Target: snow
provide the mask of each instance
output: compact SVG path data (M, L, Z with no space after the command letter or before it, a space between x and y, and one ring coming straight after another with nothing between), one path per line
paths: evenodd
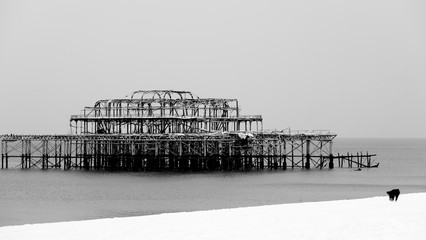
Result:
M426 233L426 193L418 193L414 194L401 194L397 202L390 202L387 197L378 197L363 199L274 205L255 207L164 214L147 216L53 223L0 227L0 239L25 239L40 240L53 239L57 240L64 239L160 239L242 239L246 240L255 239L359 239L425 239Z

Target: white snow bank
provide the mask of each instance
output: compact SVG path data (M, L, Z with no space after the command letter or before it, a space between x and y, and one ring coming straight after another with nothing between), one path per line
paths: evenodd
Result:
M426 239L426 192L417 194L402 194L397 202L390 202L387 197L378 197L365 199L289 204L195 212L181 213L173 213L138 217L118 218L56 223L0 227L0 239L30 239L34 240L59 239L145 239L242 239L246 240L257 239L359 239Z

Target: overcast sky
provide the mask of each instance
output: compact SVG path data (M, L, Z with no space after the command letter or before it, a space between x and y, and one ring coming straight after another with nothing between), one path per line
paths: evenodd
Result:
M238 98L242 107L242 115L262 114L265 129L328 129L342 137L426 137L426 1L364 0L351 1L331 0L289 1L179 0L132 1L78 0L68 1L46 0L0 0L0 134L26 134L69 133L69 115L79 113L84 106L92 106L97 99L119 98L139 89L163 89L188 90L201 97Z

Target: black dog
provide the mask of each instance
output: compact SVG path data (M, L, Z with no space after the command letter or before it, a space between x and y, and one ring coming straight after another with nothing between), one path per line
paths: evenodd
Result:
M394 201L394 198L396 202L398 199L399 194L400 196L400 190L398 189L394 189L390 191L387 191L388 196L389 194L389 199L390 201Z

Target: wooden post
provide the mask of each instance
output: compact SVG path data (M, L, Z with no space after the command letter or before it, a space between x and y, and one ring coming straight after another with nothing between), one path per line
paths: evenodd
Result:
M360 157L358 151L357 153L357 166L359 169L360 165ZM362 158L362 154L361 152L361 156Z
M337 158L338 163L338 167L341 168L341 162L340 157L340 153L338 153L338 160Z
M4 169L4 151L3 153L4 149L4 144L3 140L1 140L1 144L2 158L2 169Z
M7 146L7 142L5 145L6 152L5 150L5 159L6 169L8 169L8 159Z
M4 157L6 165L6 169L8 169L8 147L7 142L4 142Z
M23 168L30 168L31 166L31 158L32 158L31 154L32 156L31 151L31 147L32 141L30 140L26 140L27 142L27 147L26 145L27 151L27 157L25 161L25 167Z
M371 158L368 153L367 151L367 167L370 168L371 166Z
M63 169L66 170L67 170L68 166L69 156L69 139L65 139L64 142L64 164Z
M263 170L264 168L264 148L263 141L261 145L260 143L260 157L259 155L260 161L259 160L260 165L260 169Z
M85 170L89 170L90 168L90 164L88 160L87 145L89 141L84 140L82 143L83 145L83 165L85 166L83 166Z
M57 141L56 139L54 142L54 149L55 153L54 158L55 162L54 167L56 170L58 163L58 157L57 150L58 146Z
M287 143L284 139L283 144L283 151L284 155L283 158L284 156L283 165L283 170L286 170L287 166L286 159L287 161L287 157L286 146Z
M349 152L347 152L348 163L348 167L351 167L352 168L353 159L353 155L349 155Z
M45 169L45 153L46 151L45 146L46 148L45 144L45 140L42 140L42 169Z
M310 169L310 140L309 138L306 142L306 156L305 169Z
M26 150L25 145L25 140L21 140L22 149L21 160L21 169L23 169L26 156L25 151Z
M334 160L333 162L334 157L332 151L332 147L333 143L334 142L330 141L329 146L329 168L332 169L334 168Z
M292 169L294 169L294 142L292 139L291 143L292 141L291 148L291 159Z

